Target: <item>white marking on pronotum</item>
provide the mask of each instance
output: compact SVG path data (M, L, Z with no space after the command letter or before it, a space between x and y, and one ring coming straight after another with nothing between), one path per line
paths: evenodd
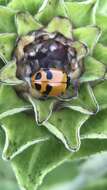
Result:
M35 55L35 51L31 51L28 55L32 57L36 56Z
M50 47L50 49L52 52L58 48L59 47L55 44L52 44Z

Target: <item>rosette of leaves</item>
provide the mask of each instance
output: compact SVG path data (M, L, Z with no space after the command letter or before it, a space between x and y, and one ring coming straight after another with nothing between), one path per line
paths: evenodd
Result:
M0 82L1 80L0 87L0 140L1 150L3 150L2 157L6 160L11 160L12 165L19 184L22 189L29 190L39 189L37 188L42 182L45 175L53 169L67 161L84 158L102 151L106 151L107 142L106 141L107 136L106 121L107 96L106 89L107 83L106 79L107 49L107 27L106 23L107 19L107 4L106 0L89 0L85 1L61 0L26 0L12 0L8 1L2 0L0 2ZM19 61L21 56L25 56L24 47L33 42L36 48L34 36L41 36L41 32L43 38L45 34L47 44L51 38L54 44L57 35L59 35L58 42L61 46L67 46L67 50L70 48L75 49L77 65L78 68L81 64L83 69L82 73L78 78L79 85L78 90L78 96L68 101L62 101L55 99L51 99L41 100L35 97L31 88L30 92L26 86L26 80L25 80L29 62L24 62L24 70L22 62ZM60 54L60 60L62 61L63 54ZM79 160L75 167L79 165ZM71 168L74 166L71 163ZM17 77L17 70L19 75ZM38 55L38 61L40 58ZM18 54L16 53L18 49Z

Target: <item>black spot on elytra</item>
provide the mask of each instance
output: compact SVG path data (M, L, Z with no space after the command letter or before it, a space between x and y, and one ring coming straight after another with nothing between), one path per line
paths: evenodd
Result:
M39 92L41 89L41 85L36 83L35 86L35 87Z
M38 72L35 76L35 80L38 80L42 78L40 77L42 77L40 72Z
M53 76L52 77L52 72L48 70L47 73L47 79L50 80L51 80Z
M43 92L44 95L49 95L50 91L51 93L52 88L53 87L48 84L46 87L46 91Z

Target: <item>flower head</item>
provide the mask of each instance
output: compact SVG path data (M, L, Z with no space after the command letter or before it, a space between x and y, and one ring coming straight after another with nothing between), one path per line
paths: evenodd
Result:
M80 128L82 130L82 126L86 126L94 123L93 120L97 118L97 113L106 108L107 103L106 102L107 97L105 91L106 85L106 62L107 58L106 37L107 25L101 20L107 19L105 14L101 14L104 12L102 4L99 12L100 1L95 0L91 0L79 2L75 1L51 0L37 0L39 1L32 0L24 1L12 0L5 6L0 6L0 69L0 79L1 83L0 90L0 99L1 109L0 115L1 123L6 134L6 141L7 143L4 149L3 155L5 159L10 159L16 158L14 162L16 165L23 162L23 151L26 150L25 157L31 160L30 155L34 153L36 158L36 153L42 150L40 157L46 157L46 153L51 150L50 145L55 153L55 163L50 159L47 165L52 163L39 178L39 183L36 175L36 185L38 186L45 173L64 160L72 152L79 150L81 141L80 138L92 137L90 132L83 132L81 137L80 134ZM30 180L32 186L25 187L27 188L33 189L31 174L25 177ZM39 165L40 173L46 164L43 158L41 164L43 168ZM34 150L32 145L38 146L40 148ZM16 167L17 173L23 173L21 167L19 172ZM94 132L95 137L98 137L96 132ZM57 145L59 147L57 153L56 149ZM33 181L35 178L34 174Z

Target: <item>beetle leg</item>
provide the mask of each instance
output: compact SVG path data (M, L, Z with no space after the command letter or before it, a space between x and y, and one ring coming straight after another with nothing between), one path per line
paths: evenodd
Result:
M43 100L47 100L48 96L46 95L44 95L39 98L39 99L45 101Z
M74 80L73 83L74 92L73 97L77 97L78 95L78 87L79 85L78 80Z

